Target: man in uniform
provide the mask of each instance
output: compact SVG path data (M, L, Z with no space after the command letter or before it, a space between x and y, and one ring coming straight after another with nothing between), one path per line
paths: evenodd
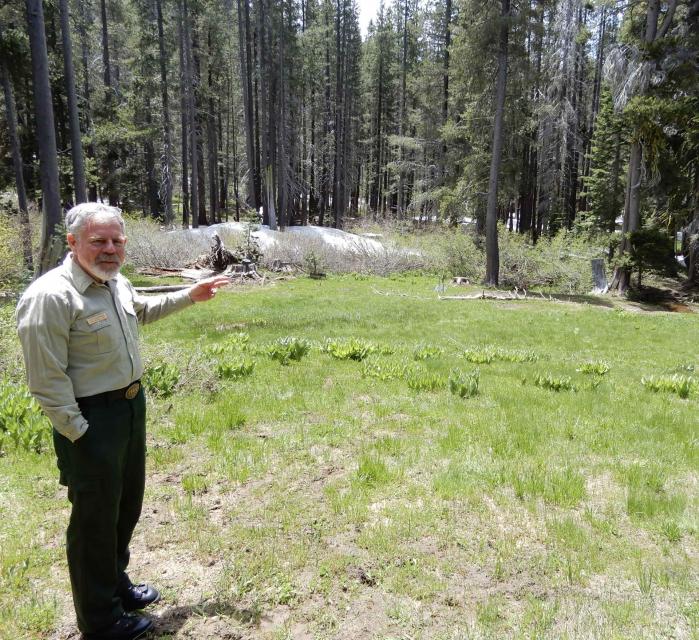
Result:
M152 297L140 296L120 272L125 256L124 222L119 209L96 203L84 203L73 208L66 214L67 240L71 251L62 264L34 281L22 296L17 308L18 331L23 350L29 388L52 423L61 484L67 485L72 509L66 538L69 572L78 625L86 640L134 640L150 630L153 621L135 612L159 600L159 591L147 584L133 584L126 573L129 557L129 542L140 515L145 483L145 397L139 380L144 370L138 346L138 322L151 322L190 305L213 298L218 288L231 282L225 276L206 279L183 291Z

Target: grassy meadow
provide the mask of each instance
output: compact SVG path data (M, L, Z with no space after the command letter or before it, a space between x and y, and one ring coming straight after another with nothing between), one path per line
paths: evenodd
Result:
M437 300L435 277L411 276L388 278L340 276L325 280L293 279L262 287L231 287L212 301L143 328L143 348L149 368L149 475L143 515L132 548L131 577L160 586L164 599L152 609L157 638L315 639L618 638L699 638L699 320L696 314L626 311L603 298L588 303L543 300ZM0 638L76 638L62 540L69 510L50 449L42 454L8 450L0 460ZM2 358L18 362L8 309L4 309Z

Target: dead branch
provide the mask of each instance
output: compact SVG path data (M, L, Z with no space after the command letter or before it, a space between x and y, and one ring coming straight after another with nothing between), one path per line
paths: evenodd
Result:
M527 299L527 293L525 289L521 295L518 288L516 288L510 292L487 292L484 290L478 293L468 295L452 296L439 296L439 300L470 300L483 299L506 300L520 300Z

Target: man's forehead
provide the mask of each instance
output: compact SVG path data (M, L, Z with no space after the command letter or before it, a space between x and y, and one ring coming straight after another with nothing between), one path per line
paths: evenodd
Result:
M91 238L98 237L111 237L124 236L123 230L118 220L114 218L108 218L102 219L94 218L88 222L84 229L85 235Z

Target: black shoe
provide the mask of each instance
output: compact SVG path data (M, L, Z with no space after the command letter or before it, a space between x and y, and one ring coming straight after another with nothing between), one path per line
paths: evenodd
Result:
M142 609L160 600L160 593L153 587L147 584L139 584L137 585L131 584L118 591L118 594L122 601L122 606L126 612L130 612Z
M83 633L83 640L135 640L150 631L153 626L153 622L144 616L124 614L110 626L98 632L87 633Z

